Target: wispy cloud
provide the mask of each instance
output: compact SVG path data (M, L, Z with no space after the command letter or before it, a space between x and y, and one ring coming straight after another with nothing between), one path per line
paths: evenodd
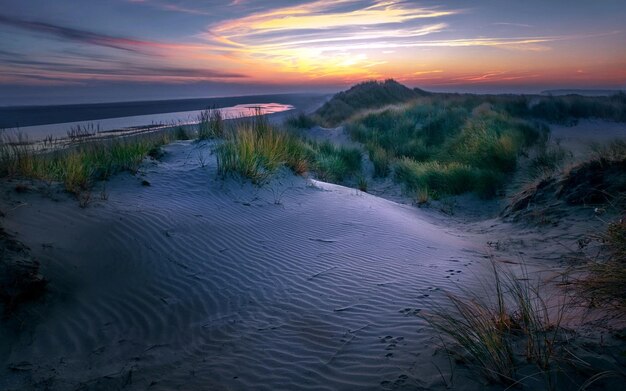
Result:
M365 0L317 0L300 5L277 8L251 14L241 18L223 21L212 25L203 37L220 50L243 61L273 64L280 70L306 75L311 78L352 75L356 78L375 77L380 73L379 66L385 67L384 54L394 50L405 51L416 48L450 48L489 47L509 50L534 52L551 50L549 44L555 41L574 38L566 36L452 37L456 29L449 17L460 14L466 11L436 7L427 8L409 1ZM496 22L503 25L509 22Z
M177 12L182 13L194 15L212 15L212 13L201 9L189 7L176 2L166 1L144 0L126 0L129 2L138 4L147 5L160 10Z
M155 43L126 37L113 36L59 25L50 23L35 21L31 21L0 15L0 24L34 32L66 40L88 44L130 51L136 51L142 48L153 46L159 46Z
M366 51L372 48L392 48L410 44L417 38L443 31L449 26L445 23L431 21L447 16L454 15L457 11L438 8L426 8L404 1L362 0L317 0L303 4L267 10L236 19L224 21L214 24L203 37L216 46L221 46L221 50L241 59L252 61L261 59L265 62L277 65L286 72L304 73L311 78L353 74L356 78L377 76L373 68L386 62L371 57Z
M492 23L492 25L505 26L521 27L526 28L530 28L534 27L533 25L521 23L505 22L494 22L496 23Z
M84 44L86 48L99 47L116 49L133 55L117 55L113 52L108 56L85 53L80 54L58 53L52 61L45 55L35 55L25 56L15 52L0 51L1 69L7 78L9 74L24 79L56 80L65 78L69 81L90 78L94 79L143 81L160 79L162 81L200 81L228 79L233 80L248 77L240 72L212 69L201 65L206 63L204 51L210 49L209 45L200 44L170 43L137 39L129 37L115 36L39 21L30 21L0 15L0 24L27 31L63 41ZM181 66L180 57L194 59L203 59L195 66Z

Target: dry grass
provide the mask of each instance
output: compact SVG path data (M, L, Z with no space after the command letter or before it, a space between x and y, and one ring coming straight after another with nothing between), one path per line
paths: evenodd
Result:
M596 240L603 244L603 248L600 254L592 259L587 265L588 273L580 282L580 286L584 295L595 305L605 305L616 306L622 310L626 309L626 219L622 218L608 225L606 232L595 236Z
M490 382L512 385L526 382L529 377L520 375L519 368L533 363L537 369L534 376L542 381L549 389L554 382L561 354L560 346L566 342L566 333L561 324L568 306L564 299L559 301L555 305L549 304L539 288L539 284L533 284L525 271L520 277L493 262L493 287L485 291L483 296L471 291L465 296L448 295L453 308L440 308L426 318L430 325L439 331L446 345L449 354L464 362L481 374ZM493 300L483 299L490 296Z

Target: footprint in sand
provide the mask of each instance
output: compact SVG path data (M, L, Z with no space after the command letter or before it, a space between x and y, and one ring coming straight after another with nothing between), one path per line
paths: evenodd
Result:
M384 350L389 351L389 352L385 354L385 358L389 358L393 357L393 352L390 352L395 349L399 343L401 343L404 339L404 337L398 337L386 336L381 338L380 337L380 342L388 344L387 345Z
M398 389L404 385L407 381L409 379L408 375L403 374L398 376L396 380L392 382L387 380L380 382L381 387L385 389L389 389L393 390Z
M449 269L445 271L447 272L445 273L449 274L444 277L446 278L450 278L463 272L461 270Z
M404 315L407 316L417 316L421 311L421 309L411 308L405 308L399 311L399 312Z

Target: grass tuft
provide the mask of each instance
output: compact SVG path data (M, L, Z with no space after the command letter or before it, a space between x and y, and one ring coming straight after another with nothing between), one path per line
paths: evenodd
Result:
M347 128L353 140L364 143L374 166L374 177L385 177L394 167L394 177L411 193L426 186L433 194L458 194L466 192L475 192L485 197L495 196L505 184L504 179L516 170L518 157L534 146L545 144L548 131L546 127L515 118L483 101L431 96L410 104L373 111L354 118Z
M302 112L300 112L296 115L291 116L286 120L286 124L296 129L309 129L313 127L317 124L313 117L306 114Z
M560 325L567 309L565 301L551 305L545 300L538 286L533 284L526 273L518 277L512 271L503 269L492 261L494 284L493 291L484 293L493 300L486 300L475 293L469 293L462 297L449 294L451 308L441 308L424 317L432 327L439 331L444 339L454 344L455 350L448 349L449 354L467 363L485 377L488 381L510 385L522 383L528 378L520 375L520 368L528 364L534 364L538 369L536 376L540 376L549 388L555 381L555 375L561 353L560 347L566 340L566 330Z
M616 305L622 308L626 308L626 220L623 218L609 224L606 231L595 238L605 245L604 252L588 266L589 274L582 280L580 285L585 296L589 298L592 303L597 304L603 303L611 305Z
M122 139L78 144L67 149L48 153L41 153L34 150L32 145L21 141L20 137L13 137L4 135L0 141L0 176L37 179L49 182L62 182L66 190L81 199L81 194L89 192L95 181L108 179L112 175L124 171L136 173L141 163L146 156L157 153L162 145L169 141L167 135L160 135L142 136L131 139Z
M226 130L222 114L220 110L215 108L209 108L199 113L198 120L198 128L197 135L199 140L205 140L213 138L222 138L225 136Z

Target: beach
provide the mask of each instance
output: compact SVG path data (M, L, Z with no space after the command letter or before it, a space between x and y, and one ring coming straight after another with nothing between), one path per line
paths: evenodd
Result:
M409 206L400 205L355 190L285 174L263 190L231 180L226 182L216 179L215 163L209 147L180 141L166 147L162 162L147 161L139 176L121 175L106 184L107 201L96 201L86 209L77 208L75 201L51 188L52 197L34 193L15 197L5 183L2 210L6 215L2 224L27 244L50 282L48 294L17 319L3 325L3 390L47 384L57 389L126 387L130 389L214 388L219 389L381 389L396 384L432 387L443 385L435 365L445 365L445 356L435 357L436 336L416 314L443 303L444 291L466 289L476 284L486 262L479 245L469 242L459 230L438 228L426 214ZM200 162L201 153L207 158L204 168ZM480 389L480 382L469 388Z
M16 255L6 257L29 266L24 285L26 293L45 279L45 291L9 310L0 326L0 388L10 390L47 388L57 390L93 389L340 390L500 390L503 386L476 375L475 367L451 360L455 353L432 323L433 314L454 313L452 297L495 304L494 269L514 273L516 281L527 281L545 300L548 328L557 316L559 333L584 341L566 344L569 353L595 366L588 372L562 373L580 383L597 371L619 368L621 320L612 313L583 305L565 275L582 253L581 239L601 230L617 215L608 206L601 216L594 205L573 206L538 191L527 204L507 198L485 199L472 193L420 203L391 177L379 178L361 145L350 138L348 127L268 130L269 125L284 126L290 112L281 112L240 123L239 132L251 131L244 126L258 126L261 137L291 133L325 144L357 149L369 187L365 193L349 178L347 187L318 180L311 171L297 175L283 165L266 181L255 183L237 176L220 174L218 160L224 144L235 139L168 140L157 152L143 158L136 171L122 171L71 195L61 182L9 177L0 182L3 236ZM571 164L594 156L590 145L606 146L624 134L624 124L598 120L584 120L572 126L555 125L549 147L565 144L571 151ZM542 387L546 384L532 362L521 363L518 369L525 387ZM308 113L320 105L306 107Z

